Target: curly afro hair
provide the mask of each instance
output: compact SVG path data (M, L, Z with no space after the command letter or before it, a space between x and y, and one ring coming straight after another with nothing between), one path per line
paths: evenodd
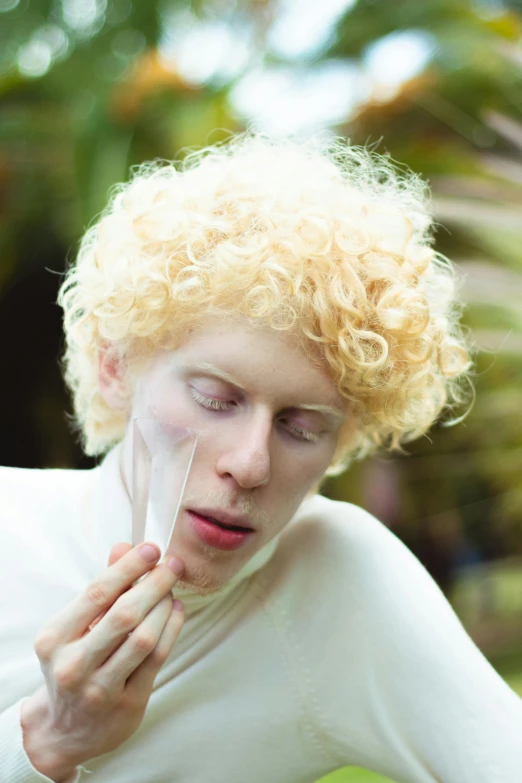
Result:
M130 182L116 185L105 210L82 238L76 262L67 271L58 300L64 311L66 350L63 360L66 380L72 391L76 420L87 455L102 454L123 437L127 418L106 403L98 386L98 355L101 348L110 344L125 358L151 355L156 349L179 346L188 329L216 308L269 324L274 330L296 329L314 356L318 349L350 411L333 459L325 475L338 475L352 462L378 450L394 450L426 432L444 410L463 404L472 385L470 349L459 322L462 306L457 296L459 278L452 263L433 249L428 187L417 175L365 147L351 146L341 138L277 139L251 130L187 155L182 163L155 160L133 168Z

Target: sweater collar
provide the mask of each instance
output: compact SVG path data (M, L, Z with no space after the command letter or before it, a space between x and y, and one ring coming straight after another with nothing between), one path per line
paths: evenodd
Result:
M121 444L117 444L106 456L100 465L93 469L94 479L92 502L89 517L89 546L93 552L93 556L102 569L107 566L109 553L114 544L121 541L132 543L132 504L120 472ZM186 615L211 604L220 602L242 586L246 586L246 580L265 565L271 558L278 546L281 533L275 536L263 547L219 590L207 595L200 595L189 588L173 587L173 596L182 599Z

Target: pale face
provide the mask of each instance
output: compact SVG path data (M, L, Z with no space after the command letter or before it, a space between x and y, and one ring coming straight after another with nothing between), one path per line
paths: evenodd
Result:
M226 320L208 317L203 328L193 332L178 350L157 354L148 366L136 388L131 418L142 416L174 421L177 425L203 431L212 429L213 436L198 443L173 535L173 550L185 563L185 572L179 584L204 594L221 588L264 546L287 525L310 489L323 475L333 456L346 405L326 371L312 362L289 333L275 331L267 327L251 327L250 322L228 315ZM204 543L194 534L189 509L211 508L247 515L249 524L255 531L241 547L227 552ZM122 472L129 487L131 458L131 428L129 424L124 440ZM233 377L236 383L219 378L209 369L197 369L200 363L210 364ZM332 406L341 410L341 416L325 411L307 410L305 406Z

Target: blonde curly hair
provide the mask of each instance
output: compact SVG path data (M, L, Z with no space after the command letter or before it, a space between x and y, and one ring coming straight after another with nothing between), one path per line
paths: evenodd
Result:
M277 139L251 130L187 155L181 163L156 160L133 168L130 181L114 186L107 208L82 238L76 263L68 269L57 300L64 310L66 349L63 359L65 378L73 394L76 422L87 455L102 454L125 435L126 416L108 406L100 392L97 373L99 349L110 344L123 358L146 357L159 348L177 347L202 314L222 310L269 324L273 329L297 331L314 362L318 350L350 411L326 476L341 474L351 462L378 450L400 451L403 444L425 433L445 409L452 410L466 400L471 381L470 347L458 322L462 307L456 295L459 278L451 262L432 248L428 187L418 176L364 147L350 146L343 138Z

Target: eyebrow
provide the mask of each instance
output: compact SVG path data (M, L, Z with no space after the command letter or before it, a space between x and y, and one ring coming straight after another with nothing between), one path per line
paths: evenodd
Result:
M181 369L202 371L207 374L215 376L235 386L245 393L247 390L238 380L228 373L212 364L207 362L200 362L198 363L181 365ZM345 416L345 412L336 407L318 404L316 405L308 405L304 404L295 407L306 410L316 411L320 413L329 414L334 416L342 420Z

